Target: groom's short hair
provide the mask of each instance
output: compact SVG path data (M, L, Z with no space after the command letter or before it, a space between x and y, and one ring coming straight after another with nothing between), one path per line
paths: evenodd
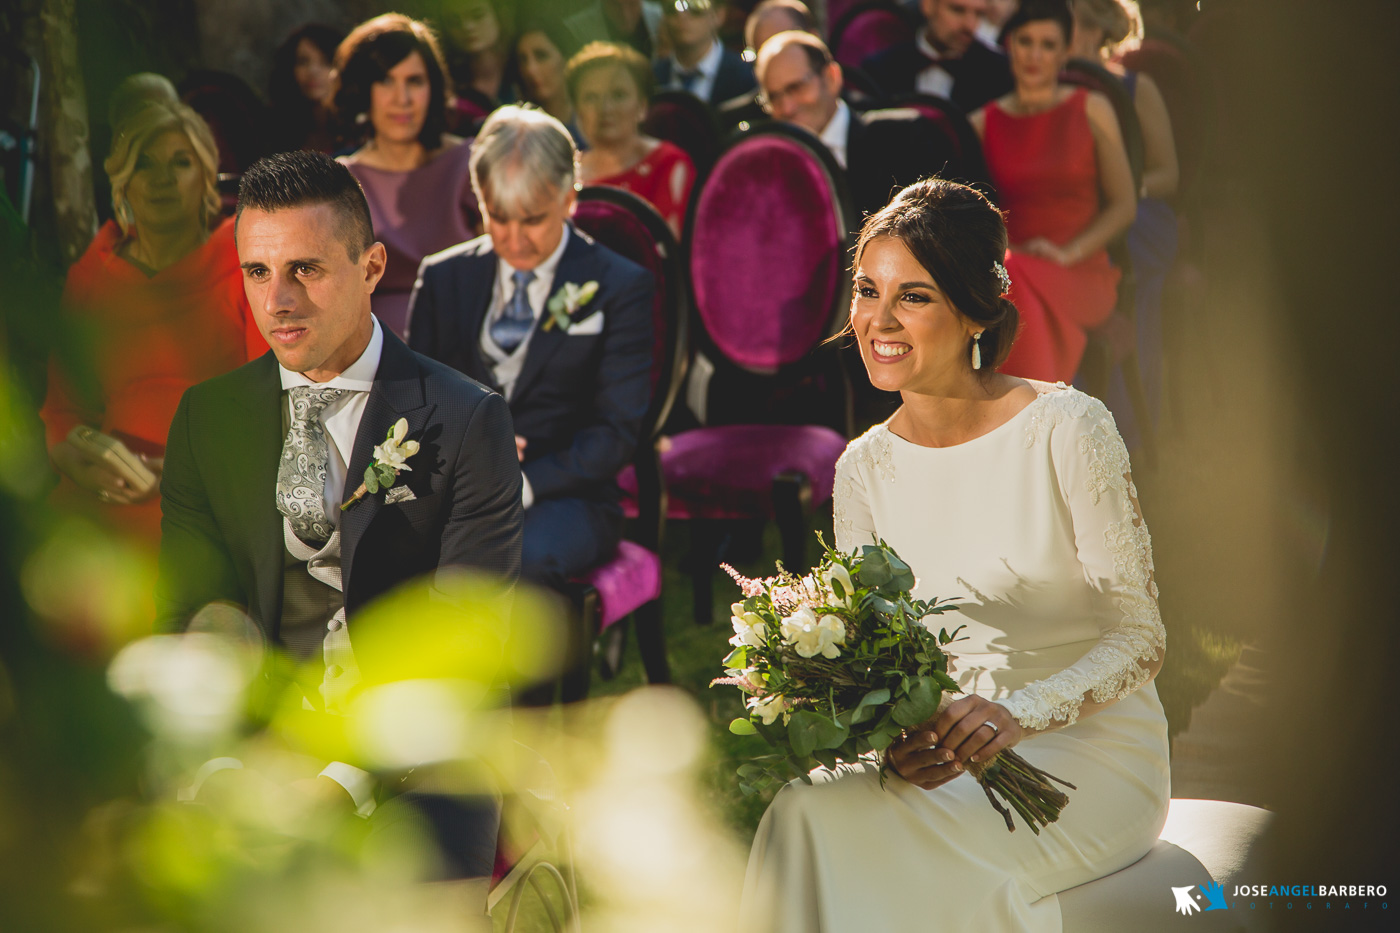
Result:
M246 207L268 212L320 204L331 204L340 218L339 232L352 262L356 260L375 242L369 206L360 184L344 165L322 153L313 151L291 151L272 155L259 160L243 174L240 182L235 224Z

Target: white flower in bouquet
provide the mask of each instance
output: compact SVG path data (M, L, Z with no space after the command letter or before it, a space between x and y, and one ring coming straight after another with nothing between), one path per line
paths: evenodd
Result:
M779 717L785 713L786 700L781 694L772 694L761 697L750 697L745 704L759 717L765 726L773 724Z
M797 654L805 658L811 658L819 654L828 659L834 659L840 655L838 646L844 645L846 637L846 626L838 616L824 615L819 619L811 608L803 606L782 621L780 628L783 638L794 647Z
M744 611L743 604L737 602L731 605L732 615L732 623L735 634L730 640L730 644L754 647L762 646L767 635L767 625L764 619L756 613Z
M838 563L833 563L822 575L822 582L826 589L830 591L833 597L833 604L843 606L849 606L855 591L855 585L849 571L842 565Z

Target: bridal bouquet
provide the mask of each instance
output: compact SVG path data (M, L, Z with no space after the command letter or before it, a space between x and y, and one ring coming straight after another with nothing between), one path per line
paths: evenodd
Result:
M831 769L873 753L882 754L905 733L932 719L956 699L957 684L949 674L946 647L961 629L933 631L931 618L960 608L949 600L915 600L909 595L916 582L912 571L884 541L847 556L829 548L813 572L800 578L779 567L778 575L764 579L747 579L725 565L746 598L733 604L734 649L725 659L726 675L711 683L736 686L746 694L747 716L730 722L731 733L761 735L776 751L739 767L740 787L747 794L796 776L810 783L808 772L818 765ZM966 765L1013 832L1011 812L996 799L999 795L1035 832L1057 818L1069 799L1048 780L1074 787L1032 766L1010 748L987 760Z

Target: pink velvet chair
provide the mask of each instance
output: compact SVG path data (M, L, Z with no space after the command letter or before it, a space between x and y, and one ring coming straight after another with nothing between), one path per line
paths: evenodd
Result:
M914 27L908 17L890 0L870 0L850 6L831 26L830 46L834 58L844 67L857 67L867 58L910 39L914 33Z
M627 470L635 540L622 540L615 558L584 575L579 598L587 641L576 669L565 677L563 698L567 701L585 697L591 668L591 641L601 634L605 637L604 667L609 676L619 665L627 617L634 618L638 646L650 683L669 682L660 601L663 568L659 555L665 520L665 489L655 447L656 434L673 406L683 377L688 315L680 263L680 249L666 224L649 204L627 191L595 185L582 190L572 220L579 230L651 272L657 283L653 308L654 346L651 405L644 420L633 465Z
M841 171L826 148L807 132L774 122L735 136L694 194L683 240L696 350L716 366L717 380L725 369L781 391L827 373L840 384L839 391L818 397L833 421L849 431L848 398L835 349L821 345L840 325L849 303L848 238L850 202ZM695 619L706 624L712 617L712 580L725 530L735 520L776 520L782 534L785 565L794 570L803 570L811 512L831 499L835 462L844 449L847 436L820 423L761 423L767 409L756 391L737 409L753 413L752 423L710 424L674 435L660 459L670 518L691 520ZM619 479L625 493L636 493L639 478L625 474Z

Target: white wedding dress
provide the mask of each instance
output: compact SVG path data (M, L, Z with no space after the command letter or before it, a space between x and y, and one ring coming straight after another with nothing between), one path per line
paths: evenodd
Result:
M1058 892L1121 869L1149 851L1165 822L1170 795L1166 720L1155 689L1138 661L1154 657L1166 644L1153 581L1150 537L1136 510L1126 450L1103 403L1070 388L1033 383L1040 395L1009 421L979 438L948 448L921 448L879 425L851 443L836 467L835 542L844 552L883 538L917 574L916 597L955 597L963 610L933 618L939 627L967 626L949 650L961 688L1004 704L1024 727L1042 727L1057 718L1073 724L1021 741L1016 750L1035 765L1078 786L1059 820L1036 835L1018 818L1014 834L967 774L927 792L893 775L882 789L874 765L813 773L814 785L793 782L779 791L759 827L748 864L740 929L757 933L938 930L1060 931ZM1081 696L1119 702L1078 720Z

